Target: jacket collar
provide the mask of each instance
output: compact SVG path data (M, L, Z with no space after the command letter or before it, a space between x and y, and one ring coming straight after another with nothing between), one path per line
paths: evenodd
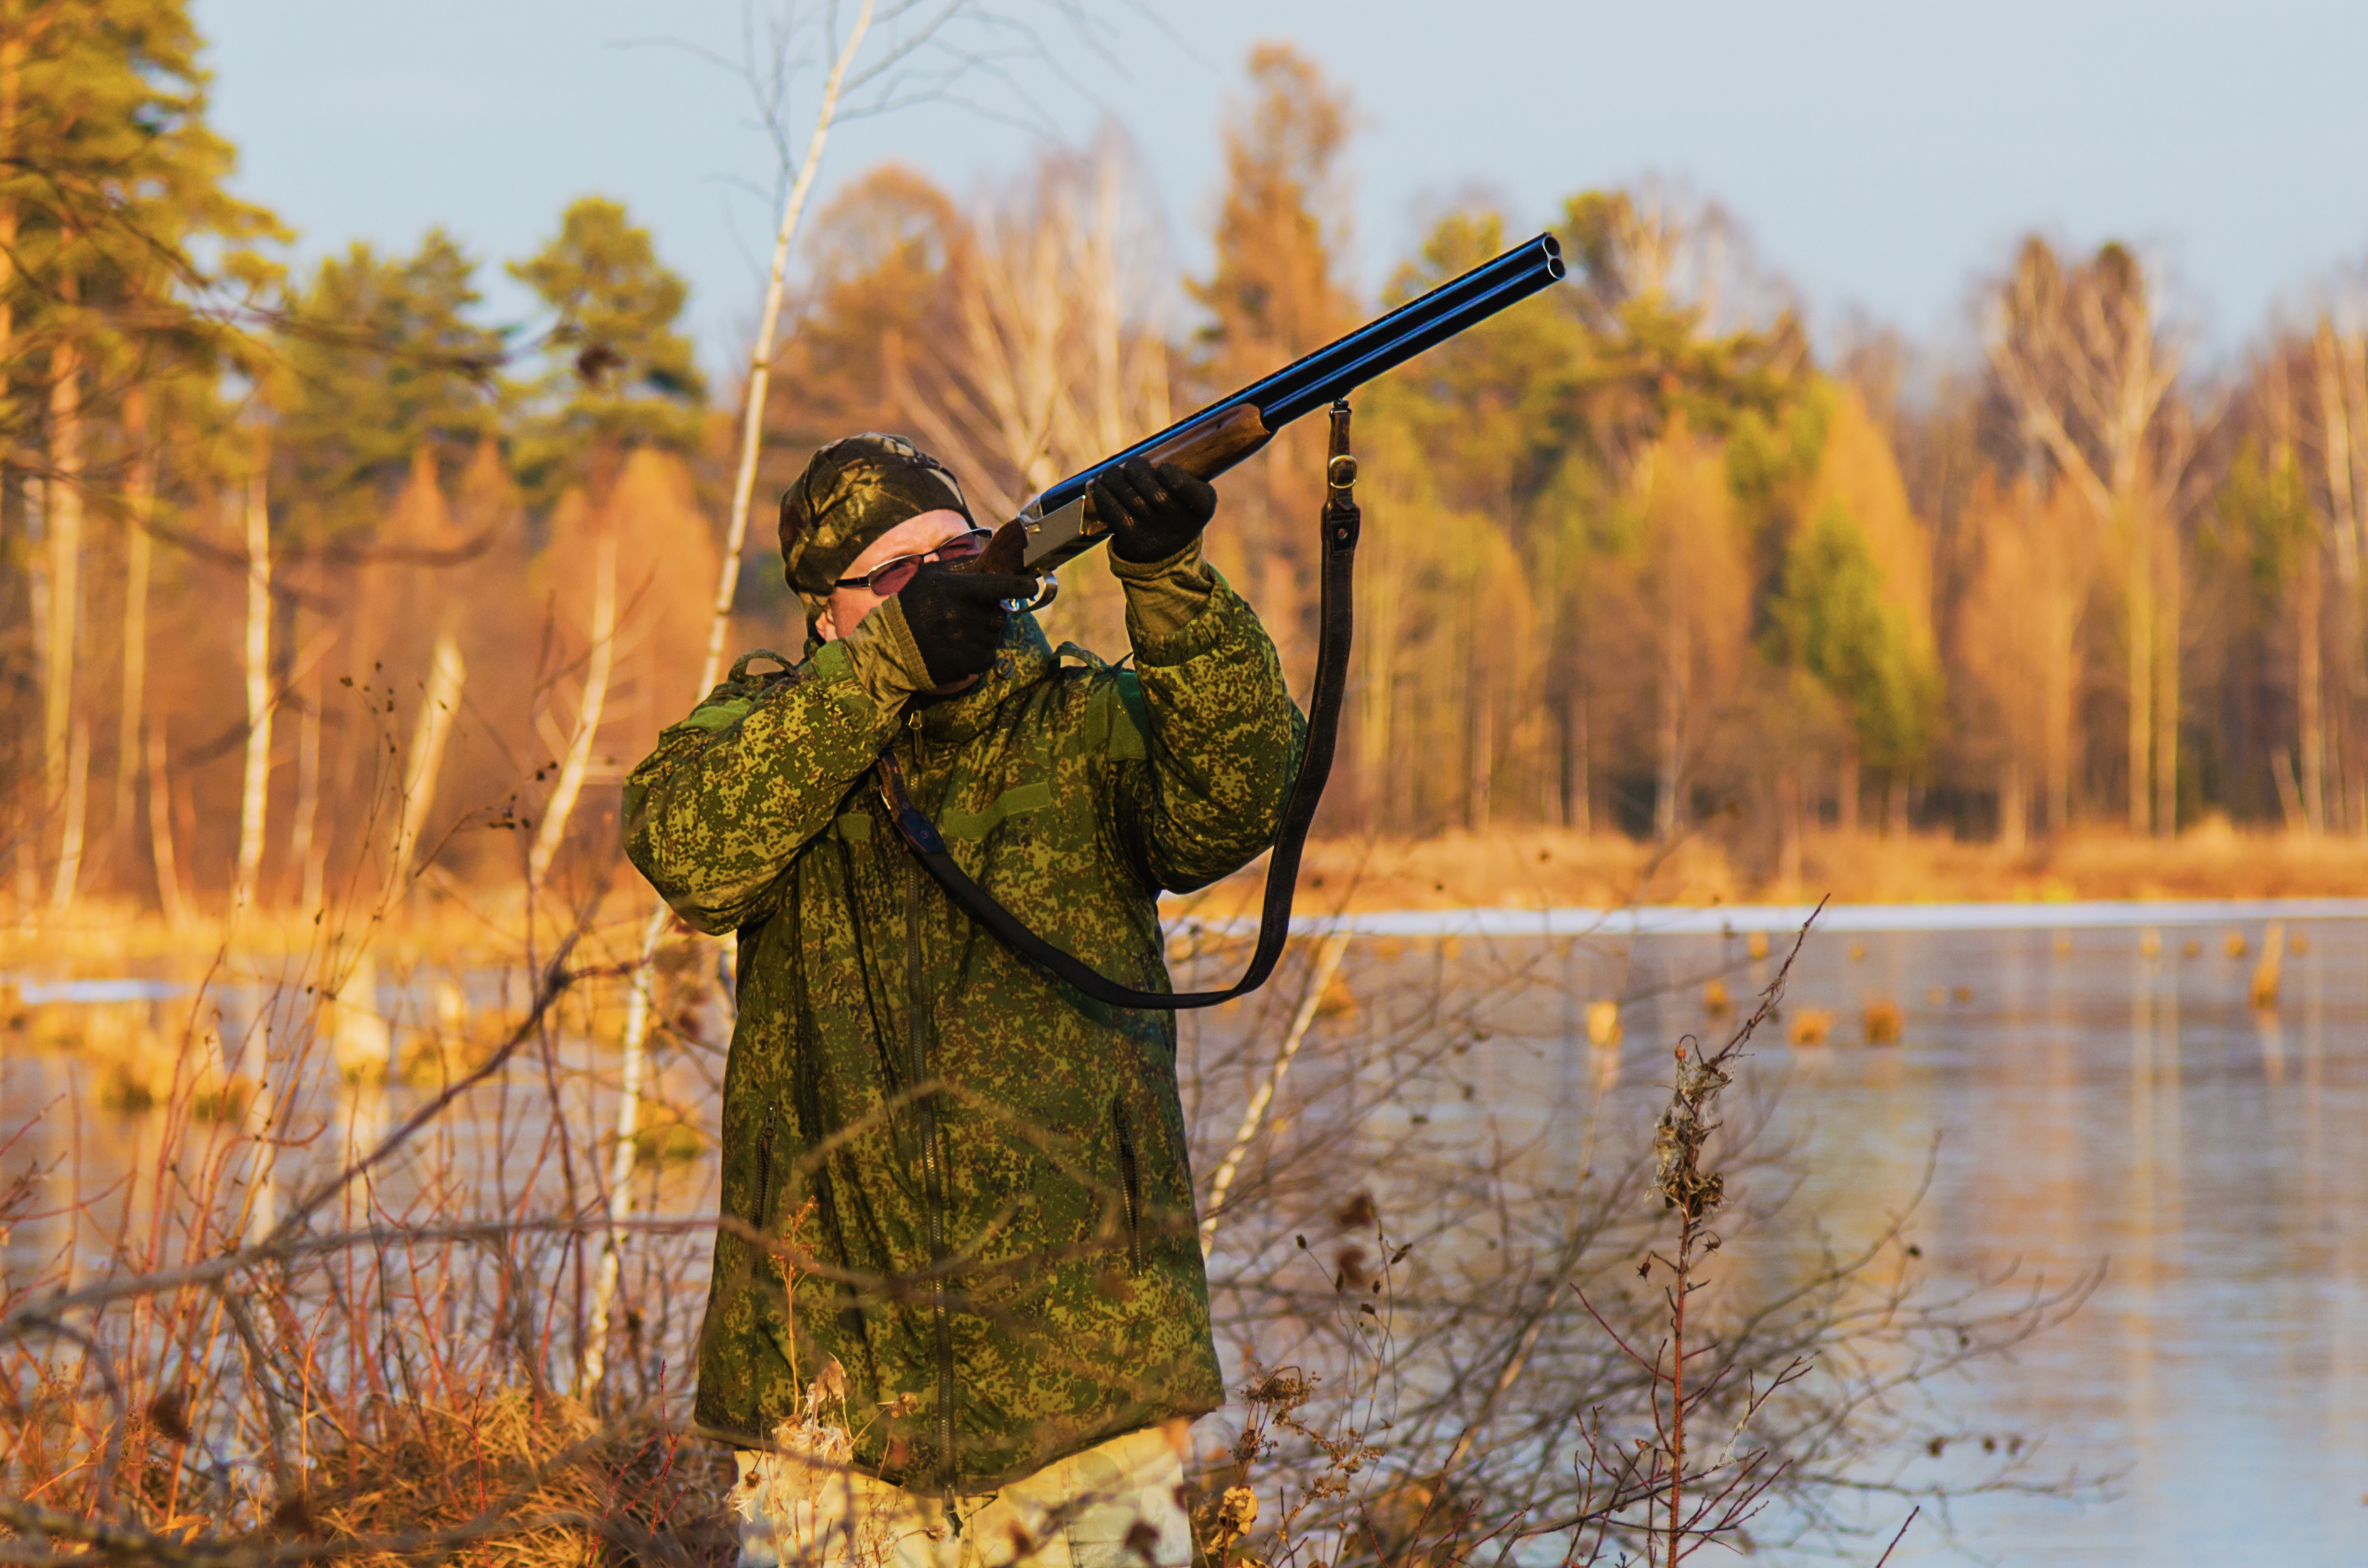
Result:
M1013 615L1006 640L991 668L975 687L951 697L916 707L919 733L930 742L964 743L991 726L1003 702L1044 679L1055 664L1053 653L1033 614Z

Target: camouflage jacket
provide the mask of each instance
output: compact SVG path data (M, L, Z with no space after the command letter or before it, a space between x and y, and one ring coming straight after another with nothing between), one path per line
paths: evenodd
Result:
M1304 732L1270 642L1251 610L1191 549L1151 567L1111 562L1126 585L1136 668L1121 671L1070 645L1055 654L1024 615L980 686L951 699L916 703L921 666L900 616L882 609L787 673L750 676L746 659L631 776L625 796L627 851L679 915L702 931L739 930L738 1012L722 1108L722 1230L699 1354L698 1421L721 1436L755 1443L796 1412L800 1383L835 1358L844 1372L859 1464L894 1481L981 1490L1125 1432L1222 1403L1176 1074L1174 1014L1110 1010L1025 966L950 902L894 835L875 786L874 759L892 748L908 789L968 873L1032 928L1125 985L1167 989L1156 892L1196 888L1243 865L1270 841ZM786 1236L795 1265L748 1239Z

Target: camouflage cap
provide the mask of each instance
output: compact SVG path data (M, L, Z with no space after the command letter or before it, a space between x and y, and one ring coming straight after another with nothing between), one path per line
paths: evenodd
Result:
M826 605L834 584L868 545L899 523L931 510L951 509L971 518L970 509L952 472L901 437L867 432L838 440L816 451L797 481L781 495L779 528L785 578L804 603L810 624Z

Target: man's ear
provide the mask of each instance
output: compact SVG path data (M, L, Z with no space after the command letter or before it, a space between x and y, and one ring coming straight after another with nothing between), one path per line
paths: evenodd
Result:
M815 618L814 625L816 635L825 642L836 641L841 637L835 621L835 606L826 606Z

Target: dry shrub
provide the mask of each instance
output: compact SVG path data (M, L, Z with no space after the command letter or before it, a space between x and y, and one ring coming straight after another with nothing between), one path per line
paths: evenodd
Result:
M1788 1206L1796 1153L1770 1133L1772 1106L1735 1077L1745 1102L1723 1126L1709 1104L1775 1009L1772 989L1708 1059L1689 1047L1673 1089L1634 1074L1605 1038L1630 998L1700 994L1700 972L1619 982L1619 1001L1597 989L1628 964L1616 940L1581 937L1577 944L1478 944L1461 972L1418 943L1352 949L1358 1019L1299 1060L1280 1094L1292 1108L1246 1161L1216 1228L1210 1267L1216 1332L1248 1374L1201 1437L1228 1437L1197 1469L1195 1525L1208 1562L1244 1568L1442 1568L1460 1563L1664 1562L1719 1540L1747 1550L1850 1539L1861 1510L1884 1510L1886 1535L1911 1506L1957 1490L1901 1465L1930 1437L1940 1387L1981 1358L2000 1355L2078 1306L2093 1278L2008 1291L1929 1279L1896 1216L1847 1245ZM1201 1127L1233 1127L1230 1085L1263 1081L1288 998L1186 1027L1186 1103ZM1571 1085L1567 1098L1538 1106L1539 1081L1499 1078L1528 1056ZM1801 1008L1785 1017L1794 1039L1832 1029L1832 1013ZM2056 1485L2014 1470L1971 1487Z
M1866 1001L1861 1013L1861 1027L1865 1041L1869 1046L1896 1044L1901 1040L1906 1016L1896 1001L1887 998L1873 998Z
M1794 1045L1816 1046L1826 1044L1835 1020L1831 1010L1804 1007L1793 1011L1791 1016L1787 1032L1789 1040Z
M545 1391L495 1384L453 1403L426 1404L380 1399L359 1412L367 1436L323 1451L298 1494L276 1511L270 1533L330 1540L398 1543L346 1554L339 1560L383 1568L417 1560L432 1537L455 1540L449 1562L511 1568L730 1562L737 1536L716 1505L733 1470L727 1452L646 1417L601 1420L577 1401Z
M111 1148L37 1127L12 1145L0 1222L27 1263L0 1277L0 1535L131 1562L325 1555L374 1562L722 1563L737 1544L723 1510L729 1456L691 1435L686 1379L705 1251L701 1222L665 1219L627 1236L604 1348L606 1378L591 1387L592 1284L611 1230L595 1173L609 1164L575 1108L616 1067L598 1051L569 1065L553 1009L582 975L613 972L615 934L582 928L514 971L511 1032L452 1063L484 1075L417 1092L347 1085L335 1060L324 946L248 990L222 1033L263 1053L256 1084L204 1068L224 1053L212 1026L187 1031L168 1097L109 1128L144 1152L123 1170ZM439 1041L482 1039L482 1021L457 1015L463 952L427 972ZM692 1214L714 1207L695 1187L675 1195ZM269 955L239 958L256 974Z

